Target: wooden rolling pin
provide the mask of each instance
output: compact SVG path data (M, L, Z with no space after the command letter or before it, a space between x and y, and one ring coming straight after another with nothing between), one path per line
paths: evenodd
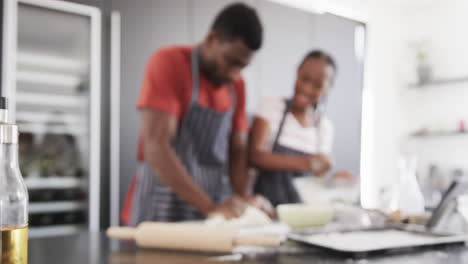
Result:
M281 240L278 236L264 235L238 235L235 229L227 227L216 227L206 226L199 224L171 223L145 222L140 224L137 228L127 227L112 227L107 230L107 235L109 238L123 240L135 240L138 246L144 248L151 248L192 251L215 252L231 252L236 246L249 246L276 247L280 245Z

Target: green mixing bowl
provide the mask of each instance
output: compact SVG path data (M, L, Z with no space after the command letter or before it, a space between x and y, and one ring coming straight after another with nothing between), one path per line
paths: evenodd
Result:
M325 225L333 219L334 211L332 206L328 204L319 205L317 204L312 205L310 204L282 204L277 206L276 210L280 221L288 225L292 228L295 229L311 227L316 227Z

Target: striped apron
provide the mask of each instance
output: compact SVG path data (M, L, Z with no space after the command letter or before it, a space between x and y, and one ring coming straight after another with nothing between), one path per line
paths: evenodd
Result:
M232 100L232 106L230 110L222 113L202 106L198 104L199 86L198 49L195 47L191 55L192 89L190 105L182 121L175 139L172 144L174 151L185 167L192 179L201 189L207 193L215 204L230 196L231 192L229 183L228 170L229 140L231 133L233 115L236 103L236 98L232 85L228 85ZM203 215L192 206L179 198L172 190L162 183L149 164L145 162L139 165L138 178L132 209L131 224L135 226L144 221L159 221L168 222L203 219Z
M302 177L310 174L309 173L296 171L259 170L257 180L254 186L254 192L265 197L275 206L286 203L300 203L301 200L297 191L293 184L293 179L297 177ZM280 123L279 128L274 140L272 152L290 156L299 156L312 155L310 154L279 145L279 139L283 130L287 115L291 107L292 101L288 100Z

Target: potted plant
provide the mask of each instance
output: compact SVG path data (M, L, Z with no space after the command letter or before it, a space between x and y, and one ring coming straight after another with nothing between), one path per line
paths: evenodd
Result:
M410 43L410 47L414 50L416 59L417 66L416 66L418 81L419 85L423 85L429 82L432 78L432 69L429 61L427 49L427 41L422 39L423 40L419 40L411 42Z

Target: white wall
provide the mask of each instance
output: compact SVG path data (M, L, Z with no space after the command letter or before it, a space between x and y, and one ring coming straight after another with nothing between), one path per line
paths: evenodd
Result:
M364 116L362 138L363 149L362 158L363 173L361 177L362 204L366 207L378 207L380 203L380 193L383 188L391 185L397 174L396 165L398 153L398 143L401 136L401 123L402 115L397 93L397 87L402 83L395 71L399 68L397 55L404 49L401 33L405 31L406 22L399 9L376 4L370 7L368 26L368 41L367 58L365 64L365 88L366 97L364 103Z
M409 20L408 31L404 38L406 42L419 38L424 38L428 40L428 51L435 78L446 78L468 76L468 32L466 28L468 9L468 1L455 0L448 3L444 2L435 3L418 12L412 12ZM468 120L468 82L449 84L430 87L426 89L409 89L404 86L400 86L399 96L402 106L402 110L406 113L402 129L406 133L410 133L424 126L434 129L456 130L460 119ZM420 166L421 176L425 176L429 164L438 164L448 176L454 168L461 168L468 172L468 137L464 136L447 137L420 139L408 139L402 140L401 145L404 150L419 156L421 161ZM414 72L414 63L405 71L400 73L406 81L414 79L414 75L408 74ZM408 51L401 56L404 61L414 61L412 54Z
M372 93L372 131L363 131L363 144L369 144L366 167L369 172L362 186L365 190L364 205L374 207L379 205L379 191L390 186L397 179L396 161L401 152L415 154L421 159L420 173L423 177L429 163L436 162L443 168L467 168L466 158L468 154L468 137L426 139L408 139L408 134L425 125L456 128L456 121L462 118L468 119L468 108L465 101L468 96L467 83L434 87L426 90L409 89L407 85L415 80L415 64L414 55L409 47L409 42L423 37L430 40L429 50L435 76L443 78L449 77L468 76L468 35L465 28L468 2L460 0L456 0L449 3L440 1L417 2L406 5L402 2L398 4L379 2L380 6L370 6L368 28L368 54L366 64L365 89ZM365 134L371 134L372 142L366 142Z

